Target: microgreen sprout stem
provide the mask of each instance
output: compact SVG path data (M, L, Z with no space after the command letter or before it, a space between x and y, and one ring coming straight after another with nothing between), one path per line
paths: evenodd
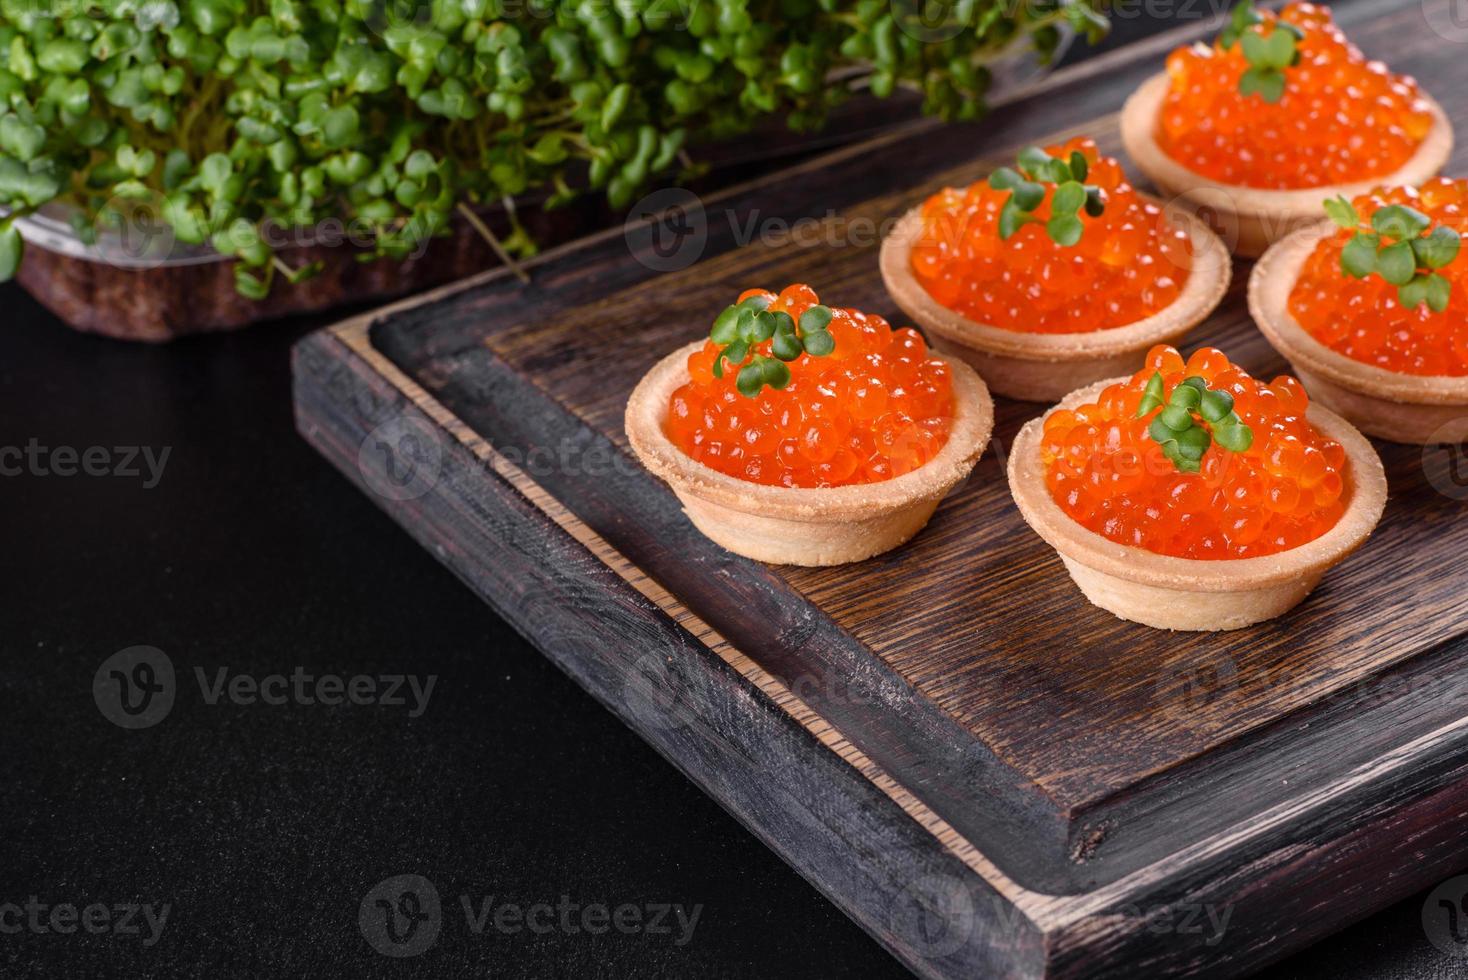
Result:
M1297 43L1305 38L1299 27L1280 18L1268 33L1263 31L1264 19L1251 0L1241 0L1231 11L1229 21L1216 40L1220 48L1228 50L1238 43L1249 67L1240 78L1239 91L1244 95L1257 95L1267 103L1278 103L1283 96L1286 85L1285 69L1298 65L1302 58Z
M714 321L709 337L722 348L712 368L713 376L723 378L726 364L738 370L735 380L737 390L746 397L756 398L766 386L778 390L784 389L792 380L787 362L795 361L803 354L819 357L829 356L836 346L828 328L833 316L832 311L824 305L811 306L802 313L798 324L787 312L768 310L769 297L755 294L737 304L726 307ZM772 357L756 351L757 345L770 341Z
M906 84L922 92L925 111L953 120L981 117L992 78L984 63L1028 45L1046 61L1058 50L1063 22L1096 38L1106 27L1095 0L979 0L947 6L935 24L926 4L880 0L712 0L708 3L457 0L0 0L0 280L15 274L22 242L8 220L56 201L71 207L76 235L89 242L120 213L122 202L146 202L183 244L209 244L235 259L240 291L258 297L282 271L274 264L264 228L309 229L328 221L368 226L372 244L363 258L408 258L458 218L475 223L460 204L529 198L544 189L546 208L563 205L587 189L603 192L613 208L625 208L660 175L697 169L686 149L691 142L730 139L775 116L799 131L816 128L851 93L841 72L866 71L869 91L881 97ZM536 246L511 215L513 234L490 242L507 259L532 254Z
M1249 426L1241 421L1234 409L1234 397L1227 391L1208 388L1205 379L1196 375L1183 379L1164 402L1165 384L1161 372L1150 377L1135 416L1141 418L1159 409L1148 428L1149 437L1160 445L1163 453L1181 473L1199 473L1203 457L1213 442L1232 452L1245 452L1253 443L1253 433Z
M1068 159L1053 158L1040 147L1030 146L1021 151L1017 160L1017 168L1001 167L989 175L988 182L993 189L1011 191L999 215L999 236L1006 241L1027 224L1042 221L1034 213L1045 200L1048 184L1054 187L1051 203L1051 217L1044 222L1047 235L1058 245L1069 247L1078 243L1084 232L1081 212L1093 218L1104 214L1105 194L1098 186L1084 183L1089 171L1089 163L1082 153L1073 150Z
M1445 225L1431 226L1431 219L1420 211L1405 205L1395 204L1380 208L1372 215L1369 225L1363 223L1354 205L1342 195L1325 202L1325 211L1338 226L1355 232L1343 247L1340 258L1341 269L1348 275L1361 280L1375 273L1397 287L1399 300L1405 309L1415 309L1424 302L1433 312L1442 313L1447 309L1451 295L1451 281L1437 271L1448 265L1459 255L1462 236L1454 229Z

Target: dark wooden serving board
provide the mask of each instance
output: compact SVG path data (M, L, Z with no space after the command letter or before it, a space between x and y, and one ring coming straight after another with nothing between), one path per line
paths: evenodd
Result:
M1193 21L1169 35L1055 75L1038 93L1003 106L978 128L919 123L671 213L545 254L528 289L494 273L312 335L295 352L299 430L503 615L911 967L929 976L1119 976L1154 970L1236 975L1279 957L1468 864L1468 616L1464 612L1467 490L1446 451L1380 445L1393 495L1377 534L1292 614L1251 629L1222 635L1161 633L1116 619L1086 604L1055 556L1020 520L1003 477L1005 447L1038 406L998 400L996 439L971 476L910 545L865 563L830 569L773 568L728 555L692 530L669 491L630 460L620 419L627 393L656 358L703 332L710 315L744 287L808 281L829 301L900 317L876 273L876 241L889 222L938 186L971 182L1022 144L1085 131L1120 155L1116 110L1173 46L1215 29ZM1468 47L1441 35L1453 27L1446 0L1337 5L1337 16L1366 52L1419 77L1468 133ZM1185 345L1217 344L1258 375L1284 369L1244 310L1242 264L1228 300Z

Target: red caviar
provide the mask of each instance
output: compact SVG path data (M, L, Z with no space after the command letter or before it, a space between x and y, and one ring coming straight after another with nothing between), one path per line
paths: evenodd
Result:
M1342 271L1339 256L1354 232L1343 229L1319 242L1304 265L1290 295L1289 310L1302 327L1322 343L1348 357L1392 371L1418 375L1468 376L1468 249L1462 249L1453 261L1436 272L1450 281L1449 307L1439 314L1424 303L1411 310L1402 306L1397 288L1376 273L1359 280ZM1357 197L1353 203L1365 224L1378 209L1395 203L1410 206L1432 218L1432 226L1446 225L1468 238L1468 181L1435 178L1416 190L1409 188L1382 189Z
M1159 207L1141 197L1126 180L1116 159L1101 156L1093 140L1081 138L1045 149L1051 156L1066 158L1077 150L1090 162L1086 182L1102 188L1105 206L1100 217L1083 216L1084 231L1078 244L1063 247L1050 239L1041 222L1027 224L1006 241L998 237L999 214L1011 192L992 188L985 179L963 190L947 188L927 200L923 207L924 233L912 248L911 266L918 281L937 302L976 322L1011 330L1041 333L1077 333L1127 325L1157 313L1175 301L1188 277L1192 249L1186 232L1168 223ZM1046 199L1033 213L1048 221L1055 186L1046 184Z
M1279 15L1260 9L1263 24L1251 29L1271 34L1280 18L1303 30L1304 38L1298 42L1299 64L1285 69L1284 95L1275 103L1239 91L1239 82L1249 65L1238 42L1226 51L1218 45L1195 45L1174 51L1167 62L1170 85L1161 110L1157 138L1162 150L1197 174L1228 184L1271 189L1309 188L1387 176L1406 163L1432 127L1432 117L1414 79L1392 74L1382 62L1369 61L1344 37L1326 6L1291 2Z
M1077 522L1113 541L1160 554L1195 559L1231 559L1276 554L1317 538L1339 521L1347 496L1347 462L1343 446L1319 433L1305 418L1309 398L1297 380L1283 375L1268 384L1255 380L1216 349L1202 348L1185 361L1173 347L1158 345L1149 352L1145 367L1127 382L1108 386L1093 403L1051 413L1045 421L1042 448L1047 485L1054 500ZM1253 432L1252 446L1243 452L1231 452L1213 443L1202 458L1199 473L1181 473L1147 432L1157 410L1135 417L1147 383L1159 371L1168 396L1187 377L1202 376L1210 389L1227 391L1234 396L1234 411Z
M836 344L830 356L816 357L804 353L789 363L791 382L782 390L767 388L754 398L744 397L734 385L735 370L726 367L723 378L714 377L712 369L720 347L710 339L687 359L690 381L671 393L665 432L689 456L721 472L756 483L792 487L826 487L877 482L910 472L930 460L946 444L955 409L951 373L944 361L930 355L923 337L912 328L892 329L883 317L833 307L829 331ZM739 301L761 294L771 300L768 310L786 312L798 323L803 312L820 301L809 285L793 284L777 295L757 288L740 294ZM754 345L754 352L770 355L771 340Z

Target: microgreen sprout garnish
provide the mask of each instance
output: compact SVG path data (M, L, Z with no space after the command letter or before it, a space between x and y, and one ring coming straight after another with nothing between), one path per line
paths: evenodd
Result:
M712 366L713 376L724 377L725 362L738 370L735 380L736 387L745 397L756 398L766 386L778 390L784 389L791 382L791 374L786 362L794 361L805 352L816 358L827 356L834 350L835 342L828 329L833 316L832 311L824 305L811 306L802 313L799 324L786 312L769 310L770 297L756 294L724 309L715 320L709 337L723 348ZM755 346L769 340L773 357L754 352Z
M1278 103L1283 96L1286 83L1285 69L1297 65L1301 58L1297 43L1305 37L1300 27L1281 19L1276 20L1272 31L1266 35L1256 29L1265 22L1251 0L1243 0L1232 9L1228 25L1218 34L1217 43L1225 51L1240 43L1243 55L1250 66L1240 78L1239 91L1245 95L1258 95L1267 103Z
M1165 385L1161 373L1157 372L1148 380L1135 417L1140 418L1157 409L1162 408L1149 425L1148 435L1161 446L1164 454L1180 472L1199 473L1202 459L1213 441L1228 451L1245 452L1253 443L1253 433L1249 426L1241 421L1234 409L1234 398L1228 391L1209 389L1203 377L1190 376L1176 386L1170 396L1164 400ZM1201 425L1195 415L1209 424Z
M1336 225L1356 232L1342 249L1340 264L1343 272L1362 280L1375 273L1398 288L1398 296L1403 308L1414 309L1425 302L1432 311L1440 313L1447 309L1451 290L1451 282L1437 271L1456 259L1461 247L1461 236L1455 229L1442 225L1430 229L1431 218L1407 205L1394 204L1381 208L1372 215L1369 227L1364 225L1354 205L1342 195L1325 202L1325 210Z
M1074 150L1067 159L1052 157L1038 146L1029 146L1018 155L1017 168L1002 167L992 173L987 181L994 190L1010 190L1010 195L1001 209L998 234L1006 241L1027 224L1041 220L1033 213L1045 199L1047 182L1056 186L1051 202L1051 217L1045 224L1046 234L1057 244L1066 247L1076 245L1085 230L1079 214L1082 210L1091 217L1098 217L1104 212L1105 200L1100 187L1084 183L1089 171L1089 164L1084 154Z

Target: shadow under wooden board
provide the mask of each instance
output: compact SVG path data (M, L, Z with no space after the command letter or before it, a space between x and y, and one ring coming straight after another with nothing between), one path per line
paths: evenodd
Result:
M1377 534L1290 615L1230 634L1167 634L1124 622L1090 606L1014 508L1003 476L1004 448L1040 406L998 400L995 444L916 540L886 556L835 569L772 568L729 555L692 530L671 493L630 459L621 422L627 393L658 357L704 332L711 315L745 287L810 282L827 301L902 319L876 275L876 246L890 221L938 187L974 181L1022 144L1086 132L1120 155L1115 112L1172 47L1214 29L1196 21L1164 37L1067 70L974 128L921 122L704 201L664 190L642 209L660 216L543 255L529 289L492 274L312 335L295 352L300 431L533 641L917 972L927 975L1107 976L1151 969L1226 975L1254 969L1467 865L1468 619L1458 607L1468 585L1468 492L1451 453L1379 444L1393 495ZM1337 17L1365 51L1419 77L1468 133L1468 46L1443 38L1447 3L1337 4ZM1257 375L1285 369L1247 318L1241 263L1229 298L1184 346L1219 345ZM1450 173L1468 173L1461 149Z

